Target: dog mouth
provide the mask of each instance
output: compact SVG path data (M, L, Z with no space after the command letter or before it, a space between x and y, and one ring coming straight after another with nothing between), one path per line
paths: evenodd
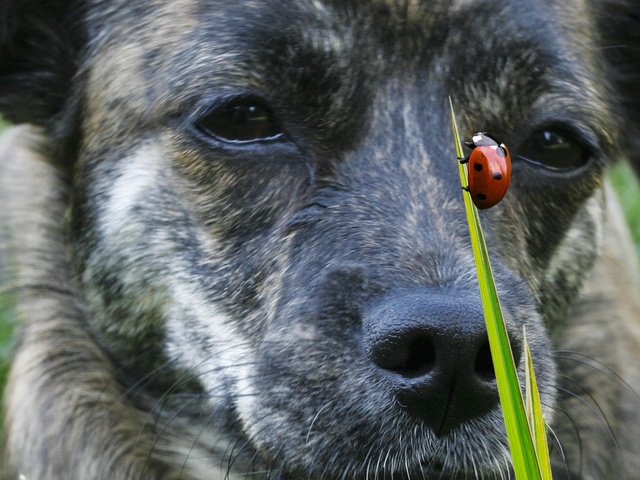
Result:
M503 465L499 467L487 469L488 468L463 469L455 467L447 467L443 461L426 461L414 468L407 466L403 471L389 472L368 471L360 475L354 474L347 476L338 474L336 478L365 479L390 480L477 480L501 478L511 478L512 473L509 467ZM295 480L302 477L307 478L317 478L306 473L304 475L299 472L291 473L280 472L276 475L268 478L273 478L279 480ZM321 478L335 478L333 477L318 477Z
M381 430L378 438L366 443L363 437L346 442L326 432L318 431L309 437L309 445L282 443L267 449L273 453L267 455L263 468L270 472L269 478L277 478L283 480L293 480L301 478L318 479L335 478L393 480L486 480L498 478L509 478L511 470L508 450L504 436L499 434L495 417L500 415L497 410L490 413L484 418L474 420L453 431L447 436L439 438L418 420L412 420L413 429L409 423L387 427L384 434ZM364 442L357 449L353 444L358 441ZM265 453L258 447L257 457ZM367 437L376 435L370 431Z
M477 480L501 478L511 478L511 474L509 470L505 469L477 470L472 471L453 468L447 469L442 462L428 462L418 468L412 470L408 468L404 471L400 472L387 473L369 472L359 476L351 474L351 476L337 475L337 477L318 477L321 478L349 478L354 480L361 479L394 480ZM300 478L316 478L307 474L281 472L268 477L277 480L297 480Z

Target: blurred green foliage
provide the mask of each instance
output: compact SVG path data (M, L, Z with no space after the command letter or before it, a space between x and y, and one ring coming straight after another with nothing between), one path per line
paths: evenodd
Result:
M619 196L636 245L640 255L640 183L629 165L625 163L622 163L611 171L611 179Z
M6 380L6 379L11 351L13 324L13 302L10 295L3 291L0 295L0 397Z

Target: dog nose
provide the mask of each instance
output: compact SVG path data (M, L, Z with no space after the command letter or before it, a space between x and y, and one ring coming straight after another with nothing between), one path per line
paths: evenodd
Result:
M498 397L492 360L480 301L467 294L457 295L450 292L422 290L418 292L404 292L387 296L363 312L363 338L366 351L373 363L381 369L384 376L391 385L399 404L411 414L423 420L439 436L443 436L470 419L476 418L494 409L498 402ZM519 359L520 353L515 345L514 357Z

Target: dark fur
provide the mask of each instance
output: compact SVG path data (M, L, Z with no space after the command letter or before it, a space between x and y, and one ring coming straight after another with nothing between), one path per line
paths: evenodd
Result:
M22 327L6 399L8 470L32 480L71 478L241 478L245 475L276 478L500 478L507 475L502 418L495 405L444 435L408 413L387 374L372 361L371 348L388 307L416 303L429 313L431 299L444 297L453 307L441 317L464 325L482 320L454 159L447 96L453 97L465 135L485 129L507 142L514 156L513 182L506 200L482 216L516 353L526 325L547 417L553 421L554 479L634 478L640 463L638 299L637 267L623 257L629 241L611 193L603 184L607 166L623 154L640 164L638 8L631 2L500 1L463 2L457 11L448 2L370 1L222 2L185 0L43 2L13 0L0 8L0 109L10 121L32 125L7 133L0 154L8 221L15 238ZM194 126L204 113L229 98L249 95L265 99L288 135L285 142L236 146L213 141ZM517 158L518 149L535 130L552 123L570 127L592 153L587 167L554 175ZM423 417L428 418L432 399L424 398Z

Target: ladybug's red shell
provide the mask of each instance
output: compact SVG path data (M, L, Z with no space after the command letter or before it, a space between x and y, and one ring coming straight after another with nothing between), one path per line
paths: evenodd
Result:
M510 182L511 172L511 164L509 152L504 144L498 145L486 145L476 146L472 151L469 157L468 168L469 191L473 202L480 209L485 209L494 206L505 196Z

